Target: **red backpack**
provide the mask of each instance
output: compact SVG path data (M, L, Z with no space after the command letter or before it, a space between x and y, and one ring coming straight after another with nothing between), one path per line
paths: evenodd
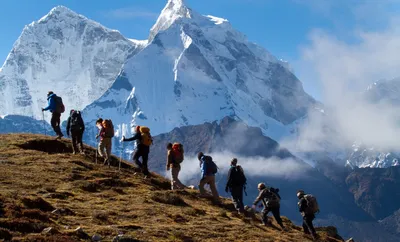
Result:
M172 147L172 150L174 158L174 162L178 164L182 163L184 159L184 152L183 145L179 143L174 143Z

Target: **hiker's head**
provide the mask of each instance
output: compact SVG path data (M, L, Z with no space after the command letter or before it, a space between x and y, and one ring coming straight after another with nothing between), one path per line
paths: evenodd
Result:
M169 150L173 150L172 149L173 144L172 143L168 143L166 147L168 151Z
M203 152L199 152L197 156L197 157L200 162L201 158L205 155L204 154Z
M140 126L136 126L135 131L138 132L140 131Z
M54 94L53 91L49 91L47 94L47 98L48 97L53 94Z
M70 115L72 115L73 114L75 110L73 109L70 110Z
M298 199L302 199L300 198L304 197L305 193L303 190L299 190L298 189L297 194Z
M96 125L102 125L103 121L103 120L104 119L100 118L96 121Z
M257 188L259 189L257 190L261 190L266 188L266 185L263 183L259 183Z
M231 161L231 165L234 166L236 166L238 161L237 158L233 158Z

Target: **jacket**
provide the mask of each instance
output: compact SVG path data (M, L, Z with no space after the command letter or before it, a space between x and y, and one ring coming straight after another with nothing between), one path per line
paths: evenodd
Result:
M167 167L171 168L175 167L173 168L179 168L180 166L180 164L175 163L175 158L172 150L168 150L167 155Z
M43 109L43 111L47 111L48 110L53 113L56 109L56 103L55 99L56 95L54 94L50 94L52 95L49 95L47 99L48 101L48 106Z
M76 130L71 130L71 115L67 120L67 128L66 126L67 135L70 131L74 131ZM83 133L85 129L85 126L83 121L82 118L79 118L78 123L79 121L80 131Z
M216 175L208 172L207 173L208 168L207 166L207 162L205 162L204 157L206 156L202 156L200 160L200 161L201 177L204 178L206 176L214 176Z
M130 138L124 140L125 142L128 141L136 141L136 145L137 149L145 150L149 150L149 147L145 145L144 145L140 142L142 142L142 136L140 132L136 132L134 136Z
M315 217L314 213L310 212L310 210L308 206L307 200L303 197L299 200L298 204L299 208L299 212L301 213L304 218L305 216L314 218Z
M228 173L227 181L226 185L226 189L228 188L240 186L244 186L246 184L238 184L238 181L236 181L232 178L234 178L232 174L236 168L237 169L239 167L239 169L243 169L240 166L235 166L231 165L231 166ZM246 179L245 177L244 179ZM243 174L244 176L244 173Z
M258 196L254 202L253 205L257 205L260 201L262 201L264 208L269 208L278 207L280 206L279 202L279 198L268 189L270 188L265 188L260 191Z

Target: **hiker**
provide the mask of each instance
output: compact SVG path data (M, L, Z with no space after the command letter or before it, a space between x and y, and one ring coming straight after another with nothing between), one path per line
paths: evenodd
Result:
M137 132L136 133L132 138L126 139L124 135L122 140L123 142L136 140L136 148L133 157L133 159L136 164L141 170L145 177L146 179L150 174L148 170L148 158L150 150L150 145L153 143L152 138L150 134L150 130L148 127L142 126L137 126L135 130ZM138 161L141 156L142 158L142 162Z
M226 185L225 190L228 194L229 191L231 194L234 205L239 214L244 212L243 196L243 192L245 188L246 182L247 180L244 174L243 168L241 166L237 165L237 158L233 158L231 161L231 166L228 173L228 176Z
M96 126L98 127L99 131L99 133L95 136L97 140L100 136L100 141L98 145L98 152L100 156L104 158L104 164L108 163L109 167L110 165L110 161L112 146L112 137L114 136L114 132L113 127L111 120L104 120L100 117L96 122Z
M252 208L256 209L257 204L261 201L262 201L264 207L261 213L262 213L262 224L265 226L269 225L268 224L268 216L267 216L270 211L273 215L278 224L280 225L283 230L285 230L285 228L282 222L282 220L280 216L280 198L278 194L273 189L267 188L265 184L263 183L259 183L258 186L259 194L255 201L254 202Z
M315 197L309 194L306 195L304 191L303 190L299 190L298 192L297 190L297 197L299 200L298 204L299 208L299 212L300 212L303 218L303 222L302 225L304 233L312 236L312 237L315 241L318 237L318 236L313 225L313 221L315 218L315 213L319 212L319 209L318 204Z
M182 189L186 188L185 187L180 181L178 177L181 169L181 165L179 165L183 162L184 158L184 154L183 146L179 143L168 143L167 146L167 163L166 167L167 171L171 170L171 190Z
M43 108L42 107L42 112L46 111L50 111L52 114L51 121L51 125L57 136L56 139L60 139L64 136L60 128L60 119L61 115L65 110L61 97L59 97L51 91L49 91L47 95L48 105L47 107Z
M67 120L67 124L66 131L68 138L70 135L70 131L71 133L73 153L74 154L76 154L78 150L77 145L79 145L79 149L81 154L84 154L83 143L82 139L85 128L84 122L81 115L81 112L76 110L71 110L70 112L70 116Z
M215 175L217 172L218 167L216 165L213 161L211 156L207 156L202 153L204 152L199 152L198 155L198 159L200 163L201 173L201 179L199 185L200 195L202 196L206 196L206 193L204 187L207 183L208 184L212 193L213 198L217 203L219 200L219 195L216 187L215 180Z

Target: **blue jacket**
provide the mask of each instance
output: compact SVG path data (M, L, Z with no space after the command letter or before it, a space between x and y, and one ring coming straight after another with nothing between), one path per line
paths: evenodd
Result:
M47 98L48 102L48 106L42 110L46 111L49 110L50 112L54 112L56 108L56 102L54 98L56 95L54 94L52 94Z
M204 159L204 155L200 160L201 160L200 166L201 172L201 177L204 178L206 176L215 176L215 174L208 174L207 172L207 168L208 170L207 164Z

